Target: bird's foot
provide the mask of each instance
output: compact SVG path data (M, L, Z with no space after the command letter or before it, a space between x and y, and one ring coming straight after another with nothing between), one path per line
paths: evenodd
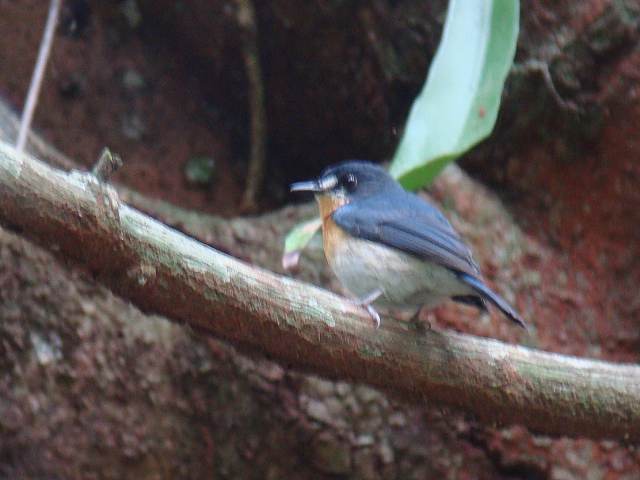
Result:
M367 311L374 322L376 330L377 329L378 329L381 323L381 319L379 314L372 305L363 305Z
M376 330L380 326L381 322L380 316L371 304L384 293L381 289L377 289L372 292L358 299L353 299L349 300L353 305L364 307L367 311L374 322Z
M424 333L432 328L430 321L426 320L422 320L421 317L422 307L419 307L413 316L409 319L409 323L412 328L416 331L420 333Z

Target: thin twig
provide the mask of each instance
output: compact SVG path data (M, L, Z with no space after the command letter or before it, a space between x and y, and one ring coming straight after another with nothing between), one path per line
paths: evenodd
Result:
M36 63L29 88L27 99L23 111L18 138L16 145L17 150L21 152L24 150L40 91L44 74L52 46L54 34L61 6L62 0L51 0L48 16Z
M529 60L521 64L515 65L512 67L513 73L529 73L536 72L542 75L545 84L549 92L555 101L562 109L577 112L580 110L578 106L575 102L569 100L565 100L558 91L553 80L550 70L548 61L540 60Z
M106 147L102 151L100 156L91 173L99 180L102 182L106 182L111 176L116 171L123 165L122 159L119 155L112 152Z
M265 170L266 144L266 117L264 101L264 89L262 81L262 71L259 56L257 37L257 28L255 18L255 10L251 0L236 0L238 7L237 20L243 31L242 54L244 59L248 83L251 130L250 138L251 142L249 165L245 190L243 197L242 206L242 211L253 211L256 207L256 203L262 187Z

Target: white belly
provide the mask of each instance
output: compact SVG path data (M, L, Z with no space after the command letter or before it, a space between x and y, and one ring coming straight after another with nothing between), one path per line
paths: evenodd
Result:
M434 306L453 295L463 295L472 293L471 289L459 280L453 272L434 263L423 261L411 255L362 239L351 238L336 245L332 254L327 256L328 262L343 286L355 297L363 297L379 289L383 291L383 295L374 303L391 306L418 306L423 305Z

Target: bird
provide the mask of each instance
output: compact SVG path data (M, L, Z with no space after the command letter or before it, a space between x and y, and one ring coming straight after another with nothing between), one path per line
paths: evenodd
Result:
M322 223L323 248L327 262L344 288L352 297L352 301L368 311L377 328L380 324L380 316L375 307L396 308L415 308L417 317L422 307L432 308L449 299L474 306L483 311L488 311L487 304L492 304L514 323L526 329L526 323L510 304L487 286L469 247L438 208L418 195L407 191L381 167L369 161L350 160L327 167L316 179L290 184L291 192L314 192L318 204Z

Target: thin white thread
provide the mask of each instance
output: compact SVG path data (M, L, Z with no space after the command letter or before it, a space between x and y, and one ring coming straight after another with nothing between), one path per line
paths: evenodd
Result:
M25 103L16 145L17 152L23 152L24 150L38 98L43 78L53 41L53 37L59 14L62 0L51 0L48 16L43 37L29 88L27 99Z

